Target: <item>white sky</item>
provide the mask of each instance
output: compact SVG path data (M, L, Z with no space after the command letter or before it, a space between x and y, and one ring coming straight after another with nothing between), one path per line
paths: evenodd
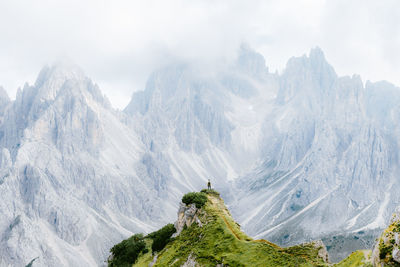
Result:
M189 60L207 67L233 60L240 43L245 42L264 55L270 71L282 70L290 56L300 56L316 46L320 46L339 75L360 74L364 80L385 80L400 85L400 0L334 0L330 1L316 0L237 1L231 0L171 0L167 1L73 0L58 1L54 0L0 0L0 82L13 99L17 88L26 82L33 83L41 68L58 60L69 60L80 66L93 81L97 83L115 107L123 109L129 101L133 91L143 89L150 71L176 60Z

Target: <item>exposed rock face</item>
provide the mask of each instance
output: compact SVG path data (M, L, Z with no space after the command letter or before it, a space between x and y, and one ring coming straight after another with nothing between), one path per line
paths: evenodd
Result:
M187 204L181 203L178 212L178 218L174 225L176 229L176 233L174 233L172 237L176 237L177 236L181 233L185 226L190 227L194 222L198 223L201 228L202 224L199 218L198 217L198 213L199 209L197 209L195 204L185 205Z
M195 257L191 254L190 254L185 263L180 266L183 267L195 267L199 266L195 260Z
M326 262L328 263L329 261L329 255L326 247L322 240L319 240L311 242L314 246L314 247L318 249L319 247L318 256L321 258Z
M400 264L400 242L399 238L400 232L400 207L398 207L390 220L390 224L388 228L384 230L382 234L376 243L373 250L372 257L373 262L375 266L384 266L387 262L387 264L391 264L395 263Z
M149 263L148 267L150 267L154 266L155 262L156 263L158 256L159 255L155 255L153 258L153 260Z
M392 255L393 261L398 262L396 263L400 263L400 253L399 244L396 244L398 245L394 247L393 250Z

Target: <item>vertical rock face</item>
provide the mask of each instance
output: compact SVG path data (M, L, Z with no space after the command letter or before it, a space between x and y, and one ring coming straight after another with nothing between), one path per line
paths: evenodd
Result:
M195 222L199 224L199 226L203 226L197 215L198 209L197 209L195 204L185 205L187 204L181 203L178 212L178 218L174 225L177 232L173 234L173 238L179 235L185 227L189 227Z
M399 238L400 234L400 207L398 207L395 212L392 216L389 226L383 232L380 237L377 241L374 247L372 255L372 259L375 266L391 266L396 265L394 266L400 265L400 242Z

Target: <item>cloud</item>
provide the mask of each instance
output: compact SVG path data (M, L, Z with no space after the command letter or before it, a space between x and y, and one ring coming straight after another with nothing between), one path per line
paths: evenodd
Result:
M146 79L152 70L176 60L192 61L207 68L233 60L240 42L247 42L265 56L270 69L283 69L289 57L306 53L311 48L318 45L324 50L327 57L339 74L360 73L364 78L374 80L385 79L400 84L399 69L399 17L400 3L394 0L374 1L351 0L325 1L314 0L292 1L236 1L182 0L160 1L116 1L96 0L80 1L74 0L64 1L40 0L34 1L6 0L0 2L0 82L13 97L18 86L22 86L26 80L32 84L42 65L66 58L81 66L92 79L97 82L116 107L123 108L127 103L133 91L143 89Z

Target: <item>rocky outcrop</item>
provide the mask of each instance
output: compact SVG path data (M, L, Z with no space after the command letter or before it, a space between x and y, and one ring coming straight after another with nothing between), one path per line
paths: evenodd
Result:
M319 249L318 252L318 256L324 260L325 262L329 262L329 255L326 247L322 240L316 240L318 241L314 241L310 243L313 244L315 248Z
M186 262L182 265L180 266L183 267L195 267L199 266L197 262L196 263L195 258L192 253L191 255L190 253L189 257L188 257Z
M159 255L155 255L152 261L152 262L149 263L148 267L150 267L154 266L155 262L156 263L158 256Z
M180 206L178 212L178 218L174 225L176 229L176 233L171 237L175 237L177 236L181 233L185 226L189 227L195 222L201 227L202 227L202 223L198 217L198 213L199 209L197 209L195 204L191 204L187 205L183 203L180 203Z
M375 266L384 266L388 265L393 266L400 266L400 207L398 207L395 212L392 216L389 227L385 230L377 241L374 247L372 255L372 259Z

